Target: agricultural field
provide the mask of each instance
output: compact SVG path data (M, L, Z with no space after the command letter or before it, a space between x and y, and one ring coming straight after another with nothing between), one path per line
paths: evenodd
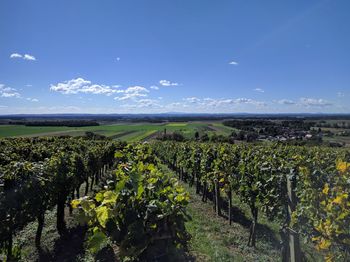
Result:
M111 124L96 126L79 127L49 126L36 126L14 125L0 125L0 137L14 137L59 136L81 136L88 131L101 135L124 141L142 141L157 134L159 132L163 132L166 130L167 133L178 132L182 133L187 138L193 138L195 133L203 134L204 132L213 133L224 135L228 135L234 130L223 125L219 122L206 122L196 121L194 122L179 122L155 124L153 123L133 123Z

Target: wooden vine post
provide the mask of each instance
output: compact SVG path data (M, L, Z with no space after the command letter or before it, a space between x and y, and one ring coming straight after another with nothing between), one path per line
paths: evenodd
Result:
M301 256L300 244L299 240L299 236L297 232L290 228L290 218L292 217L292 213L295 211L297 203L296 198L295 192L294 190L296 182L295 175L291 180L287 175L287 184L288 202L288 206L289 228L288 232L289 238L289 247L290 261L293 262L297 262L302 261Z
M221 216L221 210L220 193L219 183L218 179L215 179L214 183L215 189L215 210L217 215L220 216Z
M232 194L231 187L228 192L228 213L229 225L233 224L232 223Z

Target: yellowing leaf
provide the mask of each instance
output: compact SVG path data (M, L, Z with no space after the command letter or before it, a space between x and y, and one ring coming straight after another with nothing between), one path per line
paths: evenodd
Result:
M325 256L325 262L333 262L334 260L333 261L333 256L329 254Z
M347 170L348 169L350 168L350 163L349 163L342 161L338 161L336 166L338 171L342 172L340 173L345 173Z
M329 191L329 185L326 183L322 191L323 194L327 195Z
M185 196L182 194L177 196L176 195L175 200L180 202L184 200L185 200Z
M103 195L104 199L102 203L102 204L115 203L117 198L117 196L114 192L110 191L106 191Z
M312 241L318 241L319 239L319 237L312 237Z
M322 238L318 245L318 247L320 250L324 250L329 248L331 244L331 241L327 240L323 238Z
M343 200L348 198L348 194L344 193L346 194L342 194L336 197L332 202L332 203L337 204L341 204Z
M189 198L188 194L184 193L179 195L178 194L175 198L175 201L180 201L178 202L187 201L189 200Z
M71 201L71 204L72 208L77 208L81 201L80 199L75 199Z
M103 194L100 192L96 194L95 199L99 202L101 202L104 198Z
M109 211L107 207L105 206L101 206L97 208L96 209L96 213L98 222L99 222L102 227L105 227L107 222L109 218Z

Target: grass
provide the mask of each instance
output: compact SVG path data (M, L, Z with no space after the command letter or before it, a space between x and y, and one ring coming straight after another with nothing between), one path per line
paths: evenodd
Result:
M119 140L131 142L135 142L138 141L137 138L143 135L145 131L143 130L138 130L120 137Z
M165 126L169 127L183 127L187 125L187 123L179 123L175 122L177 123L170 123Z
M227 213L223 212L223 216L218 217L213 209L213 204L209 201L206 203L202 202L201 196L197 195L194 188L189 187L188 184L181 182L182 186L190 193L190 202L187 208L187 212L191 216L192 220L186 222L186 229L192 236L189 246L189 256L199 261L281 261L280 250L279 222L277 220L271 221L266 218L263 214L259 215L257 230L257 240L255 248L247 246L249 235L249 228L251 224L252 218L249 206L239 200L238 196L233 195L233 210L232 223L230 226L227 217ZM322 255L317 251L312 243L305 241L301 235L300 243L302 251L305 257L305 261L324 261ZM163 172L173 172L163 165Z
M98 126L78 127L38 127L18 125L0 125L0 137L26 136L40 136L63 135L68 135L73 134L77 135L82 134L87 131L95 132L102 135L109 136L113 136L119 133L129 131L142 131L147 132L153 130L163 130L164 126L165 125L147 123L145 124L124 124L102 125Z
M159 131L156 130L152 130L145 132L141 135L137 136L134 141L142 141L151 136L157 132Z
M230 226L227 220L221 217L216 216L211 203L203 203L200 197L195 194L194 190L185 185L185 187L191 194L191 201L189 205L188 211L193 220L186 223L186 228L192 236L190 244L190 253L200 261L279 261L279 253L275 242L266 241L266 238L258 238L257 248L248 247L247 244L249 236L249 230L250 220L246 216L242 221L237 220Z
M76 130L76 129L68 127L32 127L20 125L1 125L0 128L0 137L19 136L31 135L36 134L45 133L60 132L70 130Z
M223 217L216 216L211 202L203 203L200 196L195 193L195 188L190 188L187 184L181 183L190 194L190 202L187 208L188 213L192 219L186 223L186 228L192 237L189 244L189 256L194 258L195 261L280 261L280 255L278 245L278 225L267 221L264 217L260 217L259 224L257 244L256 248L248 247L247 244L249 236L249 227L251 222L251 218L248 207L235 198L234 205L235 209L232 225L229 225L228 221ZM167 168L163 166L163 172L172 172Z
M217 123L213 123L212 126L215 127L216 130L221 132L222 135L229 135L233 132L231 131L237 131L237 129L229 127L224 125L220 122L215 122Z
M95 261L90 253L86 249L84 243L86 236L86 228L79 226L74 214L70 216L68 208L65 209L65 219L68 233L64 237L60 237L56 229L56 207L51 210L46 211L45 218L45 222L42 234L41 245L41 250L38 250L35 246L35 236L37 228L37 220L29 223L20 231L14 236L14 246L20 247L21 257L19 261L87 261ZM80 195L83 196L85 191L85 182L80 189Z

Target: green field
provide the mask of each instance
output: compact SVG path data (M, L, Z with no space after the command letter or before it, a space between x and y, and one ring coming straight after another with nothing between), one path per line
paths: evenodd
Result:
M130 123L114 124L96 126L80 127L59 127L12 125L0 125L0 137L17 137L22 136L22 137L45 136L60 136L64 135L75 136L81 136L87 131L89 131L115 139L126 141L143 141L153 136L158 132L162 132L166 129L167 133L177 132L181 132L185 137L189 138L194 137L195 132L199 132L200 135L206 132L210 134L214 133L224 135L228 135L233 129L222 125L220 122L199 122L187 122L165 123L156 124L150 123L140 123L134 124Z

